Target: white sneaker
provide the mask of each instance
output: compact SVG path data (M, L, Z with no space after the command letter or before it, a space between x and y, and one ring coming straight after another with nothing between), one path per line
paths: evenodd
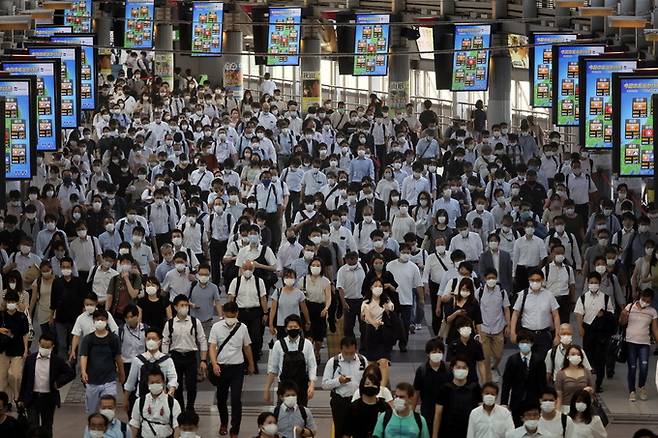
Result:
M497 383L500 381L500 374L498 370L494 368L491 372L491 376L492 382Z
M630 392L629 397L629 401L631 402L635 402L636 400L636 395L635 391L631 391L633 392Z
M640 400L645 401L649 398L648 397L646 389L643 387L638 389L639 397Z

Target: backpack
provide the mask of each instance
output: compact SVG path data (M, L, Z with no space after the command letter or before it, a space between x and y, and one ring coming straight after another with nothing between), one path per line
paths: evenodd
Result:
M280 381L292 381L298 384L302 382L304 387L308 380L308 374L306 368L305 358L303 352L305 338L301 335L299 338L298 350L294 351L289 351L285 338L280 341L280 344L284 354L283 359L282 370L280 376Z
M382 429L382 436L379 438L385 438L385 434L386 428L391 419L393 414L392 410L387 410L384 414ZM414 418L419 430L418 434L418 438L422 436L423 427L421 416L418 412L413 412Z
M357 355L359 362L359 370L361 371L365 370L367 364L365 358L361 355L357 353ZM336 375L335 374L339 367L339 355L335 355L337 356L334 356L332 377ZM331 391L334 392L335 390Z
M484 292L484 286L481 286L479 289L478 298L478 302L481 302ZM505 291L502 287L500 283L499 282L496 284L500 287L501 297L504 303L505 294Z
M161 369L160 366L161 363L170 358L170 356L166 354L161 357L154 362L148 361L141 353L135 357L143 364L140 368L137 385L140 398L142 398L149 393L148 386L148 376L151 371Z
M192 326L190 330L190 335L191 333L194 337L196 343L197 333L197 319L194 317L190 315ZM171 348L172 337L173 335L173 324L174 318L172 318L167 321L167 323L169 331L169 344Z
M141 418L141 423L146 422L150 429L153 435L158 436L152 424L166 424L170 425L173 430L173 415L174 397L166 394L169 410L169 423L157 423L149 421L144 418L144 408L146 395L140 396L139 399L139 410Z
M255 285L258 297L259 299L260 297L260 281L258 280L262 280L259 276L253 275L253 277L255 280ZM237 295L238 295L242 277L241 275L237 277L236 278L235 298L237 301Z

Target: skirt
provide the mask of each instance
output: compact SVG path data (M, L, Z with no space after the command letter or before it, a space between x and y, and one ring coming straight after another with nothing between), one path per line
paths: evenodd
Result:
M311 327L307 335L315 341L322 341L326 337L327 329L327 321L326 317L321 316L322 311L326 305L323 303L318 303L307 301L307 305L310 319Z

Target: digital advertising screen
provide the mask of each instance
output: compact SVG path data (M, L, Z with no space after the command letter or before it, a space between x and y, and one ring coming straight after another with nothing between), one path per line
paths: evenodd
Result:
M5 97L5 176L6 180L30 179L36 166L36 141L34 119L35 78L31 76L18 76L14 77L0 77L0 96Z
M531 42L532 46L529 53L530 61L531 105L536 108L551 108L552 104L552 45L574 41L577 39L577 34L543 33L535 33L531 35Z
M88 33L92 32L93 3L92 0L72 0L72 8L64 10L64 25L71 26L73 33Z
M60 109L60 60L54 60L22 61L2 61L1 66L3 71L8 71L12 76L34 75L36 79L36 102L35 109L37 128L37 151L55 151L61 142Z
M223 2L193 2L193 9L191 48L192 56L220 56L222 52L223 22Z
M452 91L486 91L488 87L489 65L489 50L491 43L491 25L455 25L454 34L454 49L451 88Z
M61 59L61 65L60 87L61 93L61 127L65 129L78 127L81 119L81 87L79 74L81 57L80 52L80 48L75 47L27 45L28 54L41 59Z
M529 54L530 48L528 47L528 38L526 35L512 34L508 34L508 49L512 65L515 68L524 69L528 69L529 65Z
M153 48L154 42L153 34L154 26L154 1L129 1L126 2L125 9L124 38L124 47L127 49L149 49Z
M357 14L356 19L353 74L355 76L386 76L387 72L388 64L389 26L390 16L386 14Z
M434 50L434 37L433 33L434 31L433 27L429 26L422 26L418 28L420 35L419 39L416 41L418 49L420 58L426 60L434 60L434 54L432 53Z
M614 108L612 97L612 74L618 72L632 72L637 66L637 60L628 58L611 58L602 56L600 57L580 57L579 73L580 77L579 83L580 85L579 96L580 118L579 122L580 136L586 148L597 149L612 149L613 124L612 120Z
M50 37L51 42L68 44L80 46L81 50L80 82L81 106L82 110L93 110L96 108L97 88L97 80L98 80L96 68L97 64L97 50L94 46L96 41L92 34L84 35L79 35L57 35Z
M299 64L299 59L301 36L301 8L270 8L269 13L268 36L268 54L266 64L269 66L295 66Z
M617 172L620 177L654 177L654 125L652 96L658 93L658 75L654 74L647 75L636 72L634 73L612 73L613 99L616 108L613 114L613 171Z
M552 70L553 84L553 118L555 126L578 126L579 122L579 57L583 56L600 54L605 51L605 44L585 45L568 45L554 45L553 48L552 60L553 64Z
M61 33L72 33L72 27L70 26L51 25L47 25L35 24L34 36L38 38L47 38L56 34Z

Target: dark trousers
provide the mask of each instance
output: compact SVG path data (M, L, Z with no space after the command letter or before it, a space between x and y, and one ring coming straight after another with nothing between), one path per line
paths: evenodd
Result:
M238 314L238 319L241 323L245 324L252 342L252 349L255 361L259 360L262 352L263 336L262 311L261 307L256 307L252 308L240 308Z
M267 213L266 218L266 225L270 230L272 238L271 244L271 248L275 253L278 249L281 242L281 226L280 217L278 213Z
M220 241L215 239L211 239L209 247L211 262L211 272L212 280L216 285L220 285L221 269L222 264L221 261L226 252L228 241Z
M362 299L346 299L349 309L343 309L344 321L344 326L343 324L344 332L344 336L354 336L354 329L357 319L359 319L359 323L360 331L362 337L365 330L359 317L361 307ZM363 345L363 339L360 344Z
M538 356L544 358L553 345L553 334L549 328L542 330L530 330L525 328L521 328L533 335L533 343L532 352Z
M199 263L199 264L203 264L207 263L207 261L204 253L195 253L195 255Z
M514 291L517 293L528 288L529 287L528 274L530 272L536 267L530 266L517 265L515 273L515 278Z
M290 191L289 200L285 210L285 218L287 226L291 225L294 219L294 214L299 210L300 200L300 192L296 192Z
M27 408L27 415L31 427L39 427L39 426L47 431L49 437L53 437L53 429L54 415L56 407L56 403L55 396L51 393L38 393L34 392L31 404Z
M575 213L583 218L589 218L589 203L584 203L586 204L578 204L574 205Z
M244 363L235 365L220 365L221 371L217 388L217 403L220 419L220 423L224 425L228 424L228 409L227 404L229 389L231 394L231 426L230 433L238 435L240 430L240 426L242 414L242 402L241 400L245 368Z
M332 392L330 399L330 404L333 420L335 433L334 434L335 437L342 437L347 434L345 433L346 426L346 419L351 403L351 397L342 397Z
M431 324L433 333L436 337L439 333L441 322L441 317L436 315L437 306L441 307L440 306L437 293L439 289L439 284L429 281L429 289L431 305L432 319Z
M399 342L400 347L405 347L408 343L408 337L409 327L411 323L412 314L413 310L413 305L400 305L399 310L400 316L402 321L403 337Z
M132 412L132 409L137 398L136 394L137 392L138 391L134 391L129 394L129 407L128 412ZM124 368L124 372L126 377L129 375L130 369L132 365L131 363L125 363L123 364ZM133 360L137 360L139 359L135 359Z
M197 351L182 353L171 350L170 355L174 363L176 372L178 377L178 387L175 393L175 397L179 404L182 412L186 410L186 406L183 397L183 386L187 393L187 410L193 410L197 394L197 370L198 372Z
M155 238L157 254L159 254L159 250L163 244L171 242L170 232L166 232L168 233L164 233L156 234Z
M560 306L558 310L559 315L561 323L569 323L570 319L571 311L571 300L568 294L567 295L556 297L556 300Z
M602 385L605 374L606 355L608 346L609 338L606 336L602 336L600 332L592 330L590 325L584 324L583 348L591 365L596 373L596 387L598 388Z

